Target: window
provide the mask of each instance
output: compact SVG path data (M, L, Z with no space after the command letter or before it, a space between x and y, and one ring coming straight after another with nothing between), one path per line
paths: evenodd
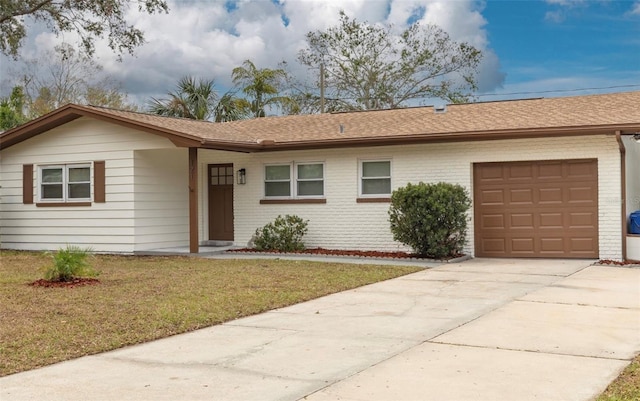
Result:
M389 196L391 193L391 161L387 160L383 160L379 161L362 161L360 171L361 175L360 186L360 195L367 197L368 196Z
M265 198L316 198L324 196L324 164L320 163L296 163L294 164L270 165L265 166Z
M287 164L285 165L273 165L265 166L265 197L291 197L291 165Z
M71 202L76 201L86 201L91 199L91 168L89 164L73 164L70 165L41 166L39 169L39 196L41 201Z
M296 192L299 197L313 196L318 197L324 195L324 189L323 164L317 163L313 164L299 164L296 166L297 170L297 177L296 179L297 183Z

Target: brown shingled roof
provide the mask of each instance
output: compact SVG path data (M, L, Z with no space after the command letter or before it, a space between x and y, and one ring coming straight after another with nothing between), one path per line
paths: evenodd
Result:
M436 113L433 107L420 107L386 110L271 117L220 123L163 117L154 115L89 106L68 105L36 120L0 135L0 147L6 147L75 118L86 116L106 120L168 137L178 145L242 151L256 151L411 143L434 141L453 141L545 136L558 136L640 131L640 91L620 93L556 98L549 98L448 105L444 113Z

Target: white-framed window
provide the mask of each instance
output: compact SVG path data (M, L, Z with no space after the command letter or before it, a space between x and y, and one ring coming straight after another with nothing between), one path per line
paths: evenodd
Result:
M265 165L265 185L264 190L265 198L279 198L283 199L298 198L320 198L324 196L324 163L313 162L274 164Z
M89 163L79 164L44 165L38 167L38 178L39 200L45 202L60 202L91 201L91 166Z
M296 197L324 197L324 163L298 163L296 166Z
M291 164L274 164L274 165L265 165L265 197L270 198L287 198L291 197L291 182L292 184L291 175Z
M359 170L360 174L359 185L359 196L366 197L372 197L391 196L391 160L361 160Z

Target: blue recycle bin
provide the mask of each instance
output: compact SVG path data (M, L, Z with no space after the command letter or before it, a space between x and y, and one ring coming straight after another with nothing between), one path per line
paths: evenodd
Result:
M630 215L629 229L629 233L634 234L640 234L640 210L633 212Z

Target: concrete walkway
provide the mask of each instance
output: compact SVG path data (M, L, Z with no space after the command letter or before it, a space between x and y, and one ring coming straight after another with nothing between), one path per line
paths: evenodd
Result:
M543 260L501 260L477 259L455 264L447 264L398 278L182 335L0 378L0 400L391 400L589 400L601 392L640 350L640 269L589 266L591 261Z

